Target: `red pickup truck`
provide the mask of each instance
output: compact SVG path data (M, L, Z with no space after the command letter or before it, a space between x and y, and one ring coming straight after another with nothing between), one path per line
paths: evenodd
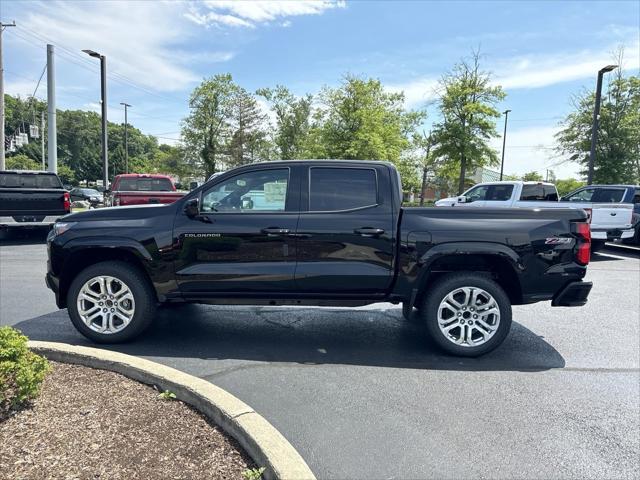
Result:
M173 203L184 195L183 191L178 193L170 177L164 175L154 174L123 174L116 176L112 184L111 189L106 191L104 197L106 206L119 206L149 204L166 204Z

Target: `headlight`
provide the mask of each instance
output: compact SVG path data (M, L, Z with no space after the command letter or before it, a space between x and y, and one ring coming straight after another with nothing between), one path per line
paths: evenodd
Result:
M54 236L58 236L64 233L77 223L78 222L55 222L54 225L52 231L53 229Z

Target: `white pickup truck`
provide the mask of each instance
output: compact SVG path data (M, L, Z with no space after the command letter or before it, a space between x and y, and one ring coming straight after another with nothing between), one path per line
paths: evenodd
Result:
M623 195L618 195L614 188L599 187L587 200L582 192L586 189L580 189L565 196L560 200L555 186L551 183L539 182L511 181L479 183L458 197L452 197L439 200L435 203L435 207L444 206L458 206L500 208L575 208L584 209L589 214L591 226L592 247L594 251L602 247L606 241L630 238L635 234L632 221L633 209L633 204L623 203Z

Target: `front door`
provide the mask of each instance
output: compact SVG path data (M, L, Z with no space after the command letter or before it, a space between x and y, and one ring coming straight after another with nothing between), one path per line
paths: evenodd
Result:
M179 247L175 267L177 280L183 294L192 297L218 296L223 293L231 295L248 295L258 292L282 292L292 288L296 261L295 233L298 217L297 195L293 195L292 169L287 167L272 168L263 167L238 173L232 176L221 176L219 181L201 192L199 204L200 215L192 218L181 212L177 214L173 235Z
M308 169L302 180L303 206L298 225L297 237L298 264L295 275L296 289L306 293L326 293L359 294L382 293L390 286L393 276L393 244L395 235L390 191L382 193L379 189L390 184L388 167L383 166L363 167L315 166Z

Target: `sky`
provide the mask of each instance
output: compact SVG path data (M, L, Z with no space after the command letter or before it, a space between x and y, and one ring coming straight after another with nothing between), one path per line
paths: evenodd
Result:
M81 52L89 48L106 55L108 75L108 119L114 122L124 122L123 102L130 103L129 122L164 143L175 144L180 140L180 121L187 115L189 94L202 79L220 73L231 73L235 81L250 91L283 83L298 95L317 92L323 85L336 86L345 74L379 78L388 89L405 92L407 108L426 109L429 116L422 127L428 132L431 123L439 120L434 100L439 78L475 49L480 49L483 69L492 73L494 83L502 86L508 95L498 108L510 110L505 153L505 173L514 174L552 169L558 178L578 177L578 165L564 162L555 150L554 136L561 120L571 109L571 97L595 86L597 70L613 61L613 53L620 45L625 48L625 73L637 75L640 67L640 2L636 1L354 1L117 1L0 1L0 20L6 23L15 20L17 26L4 31L5 93L46 97L46 75L35 89L46 62L46 43L56 45L57 106L61 109L100 110L99 62ZM499 153L502 148L502 139L491 142ZM497 120L498 131L502 132L503 118Z

